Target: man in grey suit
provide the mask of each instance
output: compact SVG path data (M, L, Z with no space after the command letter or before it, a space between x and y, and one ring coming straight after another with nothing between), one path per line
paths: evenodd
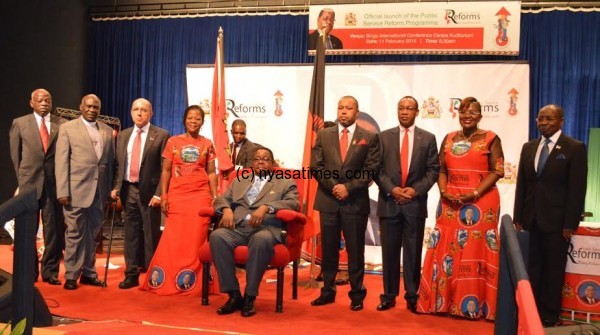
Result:
M218 212L222 212L223 216L218 228L210 234L209 241L214 263L217 270L221 292L229 294L229 299L224 305L216 310L219 315L229 314L241 309L241 315L247 317L255 315L254 302L262 277L274 253L274 245L282 243L281 232L283 223L275 217L275 212L281 209L288 209L297 210L299 205L297 188L293 180L286 179L268 178L266 172L272 171L274 160L272 150L265 148L261 148L255 151L253 159L253 174L244 175L240 178L234 180L223 195L216 199L213 206ZM246 264L246 285L244 298L242 298L236 272L233 251L239 245L247 245L249 252Z
M64 206L64 213L67 226L65 237L65 289L72 290L77 289L77 279L81 276L80 283L85 285L104 286L103 282L98 280L95 265L96 237L101 227L103 219L103 209L109 199L114 169L114 144L112 128L102 123L97 121L101 107L100 99L92 93L83 97L80 105L81 117L65 123L61 126L56 146L56 170L57 192L58 201Z
M120 289L128 289L139 285L139 268L147 269L153 256L160 237L161 211L160 212L161 196L160 180L162 168L162 154L169 135L168 131L150 124L153 113L152 106L148 100L141 98L132 102L131 116L136 126L123 130L117 137L117 167L115 175L115 182L110 196L116 201L120 195L125 214L124 218L125 280L118 284Z
M315 307L335 302L336 292L335 278L338 272L340 239L342 231L345 239L348 256L348 271L351 288L349 295L351 301L350 308L353 312L362 310L367 291L363 284L364 270L365 233L370 211L369 184L378 173L379 165L379 147L377 134L368 131L356 125L359 109L357 100L351 96L343 96L338 103L338 127L324 128L318 132L316 141L311 153L311 170L319 185L316 194L314 209L319 210L323 255L322 260L323 286L319 297L310 303Z
M380 303L377 307L377 311L385 311L395 306L395 300L399 293L400 275L400 254L402 249L403 276L407 308L414 313L416 309L420 276L422 247L427 209L428 192L438 179L440 166L435 135L415 126L415 120L419 112L418 103L413 96L405 96L397 103L397 110L400 126L386 130L380 134L381 169L377 181L379 192L377 213L380 218L380 234L382 247L383 277L384 292L380 297Z
M62 281L58 280L59 267L64 245L64 218L61 205L56 201L55 156L56 139L60 125L65 121L61 118L50 114L52 107L52 96L46 89L38 89L32 92L30 103L33 113L15 119L9 132L11 157L17 178L19 187L32 186L37 187L37 197L42 219L45 247L41 265L42 280L52 285L60 285ZM36 281L38 276L37 260L36 256Z

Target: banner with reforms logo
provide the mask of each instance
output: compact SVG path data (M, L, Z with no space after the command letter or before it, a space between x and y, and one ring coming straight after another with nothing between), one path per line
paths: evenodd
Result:
M446 133L460 129L457 110L462 97L475 96L481 104L483 117L479 124L480 128L495 132L501 138L505 159L505 177L498 182L501 200L501 214L512 214L517 168L522 146L528 139L529 115L529 65L522 63L461 63L455 64L359 65L327 65L325 77L325 121L336 121L338 99L346 95L354 96L359 102L358 124L372 131L378 132L398 126L397 103L403 96L412 95L418 100L420 109L415 125L436 134L438 149ZM247 137L252 141L269 147L282 167L301 169L313 64L301 65L263 66L255 65L226 67L226 97L228 130L235 119L243 119L247 125ZM213 67L188 65L187 70L188 105L199 104L205 111L210 112ZM373 183L370 188L371 212L366 239L369 246L380 246L377 212L378 187ZM425 247L435 222L436 209L439 199L438 187L434 186L429 193ZM381 263L379 248L367 247L367 261L376 264ZM205 137L213 138L208 118L200 131ZM498 213L483 213L491 218L497 217Z
M314 54L314 46L319 35L324 33L328 35L327 54L470 54L519 55L520 17L521 2L517 1L483 1L481 2L416 2L408 3L329 5L309 6L309 54Z
M581 224L576 233L571 237L568 253L565 277L562 293L562 299L563 317L574 320L580 320L588 322L593 321L597 322L600 321L600 229L597 224L593 228L591 223L587 222Z

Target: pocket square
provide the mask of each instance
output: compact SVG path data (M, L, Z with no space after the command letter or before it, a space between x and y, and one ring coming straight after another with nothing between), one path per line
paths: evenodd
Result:
M362 139L356 143L355 144L355 145L362 146L367 145L367 142L364 138Z
M561 153L562 154L558 154L556 157L557 160L562 160L566 159L566 156L565 155Z

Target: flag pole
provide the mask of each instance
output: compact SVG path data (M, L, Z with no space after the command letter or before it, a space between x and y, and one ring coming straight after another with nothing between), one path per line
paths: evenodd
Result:
M222 27L219 27L216 46L212 96L211 105L211 121L213 140L213 144L215 148L217 158L218 176L218 183L217 187L219 195L225 192L228 182L226 174L233 169L233 165L231 161L229 150L229 139L227 129L227 120L228 114L226 108L225 89L224 66L224 33Z
M325 35L323 34L318 40L316 51L309 103L304 150L303 161L303 169L310 169L311 152L317 137L317 132L324 127L324 87L325 65ZM306 288L316 288L321 286L316 280L316 256L318 237L320 231L319 212L313 209L314 200L318 186L317 181L310 176L303 184L302 201L302 211L311 221L310 241L311 249L309 280L304 283L300 283Z

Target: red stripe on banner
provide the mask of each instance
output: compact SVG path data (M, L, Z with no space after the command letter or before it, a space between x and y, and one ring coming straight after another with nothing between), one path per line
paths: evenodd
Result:
M520 280L517 284L517 288L515 294L518 310L518 334L529 335L541 335L545 334L538 313L535 301L533 295L530 283L528 280Z
M219 172L218 183L218 194L222 194L226 190L228 183L225 177L233 168L229 152L229 140L227 130L227 114L225 98L225 90L223 44L223 29L219 28L216 51L214 70L213 85L211 105L211 121L213 138L213 142L215 147Z
M324 88L325 66L324 39L321 38L318 40L311 86L306 129L302 167L308 172L310 170L311 152L317 137L317 131L324 127ZM318 212L313 209L318 184L316 180L307 175L308 179L303 183L302 198L302 210L310 220L305 226L304 238L307 239L320 233L320 224Z
M482 50L484 46L484 28L370 28L368 29L336 29L331 33L338 37L343 43L344 49L370 49L374 50L383 49L413 49L436 50L459 49Z

